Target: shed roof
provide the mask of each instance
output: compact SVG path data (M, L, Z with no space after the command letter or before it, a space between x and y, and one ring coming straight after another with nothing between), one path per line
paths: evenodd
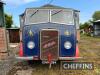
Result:
M2 0L0 0L0 4L4 4Z
M5 28L8 30L19 30L21 28Z
M97 21L93 21L96 22L100 22L100 20L95 20Z

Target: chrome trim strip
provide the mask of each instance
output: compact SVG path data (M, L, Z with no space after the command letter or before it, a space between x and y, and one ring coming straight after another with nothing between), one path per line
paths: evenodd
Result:
M26 57L16 57L18 56L14 57L19 60L34 60L39 58L37 57L32 56Z
M59 60L71 60L82 59L82 57L59 57Z

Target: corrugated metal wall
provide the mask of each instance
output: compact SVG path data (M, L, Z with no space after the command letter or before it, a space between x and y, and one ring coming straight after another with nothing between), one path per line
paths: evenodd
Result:
M0 27L4 26L4 16L3 9L3 5L4 4L0 3Z
M94 24L94 35L99 36L100 36L100 24L96 24L95 26Z
M9 42L10 43L19 43L20 41L20 34L19 29L8 29L9 38L8 36L9 40L8 38Z

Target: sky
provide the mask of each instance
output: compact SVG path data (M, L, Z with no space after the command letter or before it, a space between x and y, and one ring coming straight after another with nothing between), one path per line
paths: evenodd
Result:
M53 0L51 4L64 7L67 8L71 8L76 9L80 11L80 23L83 23L89 20L90 19L92 19L92 16L94 12L100 10L100 0ZM5 13L7 13L13 16L13 17L14 24L12 25L19 26L20 26L19 15L23 13L24 12L26 8L38 7L46 4L50 2L52 0L1 0L4 1L6 3L4 7L5 11Z

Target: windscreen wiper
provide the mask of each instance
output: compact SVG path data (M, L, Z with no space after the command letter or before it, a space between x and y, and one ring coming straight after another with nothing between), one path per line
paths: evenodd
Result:
M29 17L31 17L36 14L39 10L37 10Z
M62 11L61 9L60 11L58 11L51 15L52 16Z

